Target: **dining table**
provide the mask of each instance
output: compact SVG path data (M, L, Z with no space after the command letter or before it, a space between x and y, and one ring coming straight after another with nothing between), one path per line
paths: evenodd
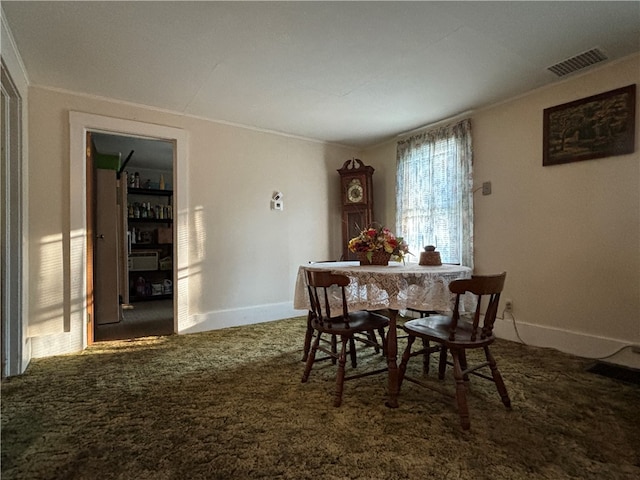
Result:
M449 291L449 284L456 279L470 278L473 270L466 266L447 264L436 266L420 265L416 263L390 262L386 265L361 265L359 261L340 261L338 262L318 262L301 265L298 270L294 294L294 309L306 310L310 309L306 277L306 269L320 269L346 275L350 281L346 289L346 299L349 311L366 310L387 310L390 322L387 337L388 397L386 404L392 408L398 408L399 376L397 360L398 347L397 326L397 315L405 310L451 312L455 296ZM461 311L472 311L475 307L475 298L470 294L461 297L460 307ZM337 290L330 294L330 307L342 311L342 296Z

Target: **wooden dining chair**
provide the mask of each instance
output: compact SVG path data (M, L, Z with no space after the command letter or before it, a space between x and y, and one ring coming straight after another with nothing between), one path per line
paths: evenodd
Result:
M400 387L404 379L433 389L433 385L406 375L407 365L411 357L425 354L424 348L412 352L412 347L416 338L440 345L439 379L444 380L447 363L453 366L453 374L455 381L455 394L462 427L465 431L471 427L467 399L467 390L469 386L469 374L474 375L494 382L505 407L510 408L511 404L506 387L489 347L494 341L493 329L498 309L499 298L503 288L506 276L504 272L498 275L474 276L470 279L454 280L449 287L451 292L456 295L452 316L432 315L406 322L403 327L408 335L407 345L399 367ZM461 296L468 292L475 294L477 298L476 308L472 316L466 317L460 315ZM472 349L483 349L486 361L473 366L468 365L466 352ZM489 367L491 376L477 371L485 367ZM448 362L448 351L451 355L453 362Z
M430 354L442 351L440 345L430 346L429 341L423 338L422 340L423 346L422 353L423 351L423 373L428 374L430 367ZM443 313L436 310L425 310L414 308L408 307L407 310L408 311L419 314L420 318L427 317L431 315L442 315ZM446 262L442 265L460 265L460 263L454 263ZM406 338L406 336L402 336L397 338ZM400 327L403 331L402 327Z
M371 330L354 336L350 343L350 350L356 351L355 341L358 341L367 346L373 347L376 353L384 352L384 329L379 340L376 336L375 330ZM311 343L313 339L314 329L311 323L313 315L310 309L307 316L307 326L304 339L303 348L303 356L301 361L306 362L311 347ZM333 354L337 352L337 337L333 334L330 339L322 339L323 342L331 345ZM316 361L321 361L331 359L334 364L336 363L336 357L324 357L320 358L316 358ZM309 262L309 264L335 262L334 260L319 262Z
M303 383L307 382L314 364L318 350L324 352L328 357L336 360L337 366L336 386L334 406L341 406L344 382L350 380L385 372L387 368L378 369L346 376L346 369L347 353L351 357L352 368L356 367L356 354L354 342L356 334L366 334L373 330L378 331L382 338L382 347L386 354L386 346L384 330L389 326L389 319L378 313L367 311L348 312L345 288L351 283L346 275L334 274L328 271L306 270L307 282L311 309L309 313L310 324L316 334L307 359L302 379ZM330 310L331 287L337 288L341 296L340 311L336 313ZM340 340L340 349L328 348L321 342L325 334ZM366 335L361 341L367 343Z

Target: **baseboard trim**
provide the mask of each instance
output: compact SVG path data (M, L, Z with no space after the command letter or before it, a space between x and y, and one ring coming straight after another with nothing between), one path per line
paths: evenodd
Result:
M238 326L260 323L294 317L300 316L305 313L294 309L291 302L277 303L234 309L220 310L208 312L203 314L190 315L188 322L180 322L179 334L187 334Z
M631 352L632 341L627 341L577 332L563 329L516 321L517 333L512 318L497 318L494 327L494 334L500 338L539 347L551 348L581 357L596 360L606 359L607 362L626 366L633 368L640 368L640 355Z

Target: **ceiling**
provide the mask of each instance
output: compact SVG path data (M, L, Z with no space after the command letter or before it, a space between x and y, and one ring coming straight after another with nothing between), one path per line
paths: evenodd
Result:
M378 144L407 131L513 97L541 86L562 80L546 68L595 47L603 51L610 62L640 50L640 2L304 2L28 2L3 0L2 7L32 84L100 96L227 123L362 148Z

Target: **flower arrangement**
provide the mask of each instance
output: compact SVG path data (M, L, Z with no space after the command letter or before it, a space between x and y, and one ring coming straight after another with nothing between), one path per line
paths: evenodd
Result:
M397 261L403 261L405 255L410 253L408 250L408 245L404 242L402 237L397 237L386 227L381 226L378 228L370 227L361 231L358 236L351 239L348 244L349 250L355 253L366 253L367 258L371 263L374 252L385 252L389 254Z

